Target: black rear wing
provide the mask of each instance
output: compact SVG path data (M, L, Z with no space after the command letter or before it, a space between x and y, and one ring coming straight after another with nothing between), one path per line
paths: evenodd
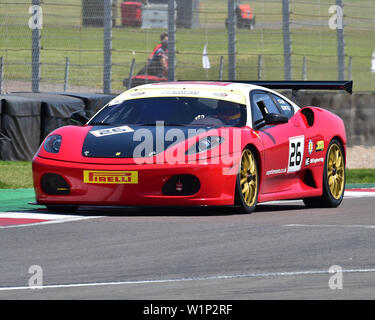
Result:
M250 84L265 87L271 89L285 89L292 90L292 100L297 101L297 95L299 90L341 90L345 91L351 95L353 91L353 81L291 81L257 81L235 80L227 81L221 81L224 82L241 83L246 84ZM210 80L206 80L206 82L210 82Z
M229 82L240 83L251 84L264 87L271 89L287 89L292 90L292 100L298 104L298 90L342 90L352 94L353 85L353 81L241 81L235 80L237 81L231 81Z
M259 81L237 80L226 80L221 82L227 82L236 83L251 84L264 87L271 89L287 89L292 90L296 92L299 90L342 90L352 94L353 85L353 81L291 81ZM217 82L217 80L188 80L192 81ZM187 80L178 80L182 82Z
M352 94L353 85L353 81L240 81L231 81L230 82L251 84L265 87L271 89L289 89L294 91L303 90L342 90Z

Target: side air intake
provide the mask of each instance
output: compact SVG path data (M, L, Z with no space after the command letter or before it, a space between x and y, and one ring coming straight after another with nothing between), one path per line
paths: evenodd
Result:
M310 127L314 125L314 113L312 109L307 107L308 108L303 108L301 111L301 113L305 116L308 126L310 126Z

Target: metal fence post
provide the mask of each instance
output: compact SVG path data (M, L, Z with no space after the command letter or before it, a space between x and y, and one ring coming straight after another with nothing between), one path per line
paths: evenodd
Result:
M2 94L3 90L3 56L1 56L0 59L0 94Z
M292 71L291 73L292 68L291 57L291 45L290 24L290 7L289 0L282 0L283 25L283 31L284 53L284 74L285 80L291 80L292 76Z
M306 81L307 79L307 59L305 55L303 58L302 74L302 80Z
M219 80L222 81L223 79L223 65L224 57L222 56L220 57L219 72Z
M341 20L342 24L337 26L337 42L338 64L338 80L342 81L345 77L345 52L344 31L344 25L343 4L343 0L336 0L336 4L341 10L342 11L336 13L338 14L342 14L342 17L337 17L343 19Z
M175 0L169 0L168 3L168 81L175 81L176 79L175 69L176 65L176 59L175 55L176 51L176 32L175 9Z
M263 55L259 55L258 58L258 79L259 81L262 80L263 70Z
M40 35L41 37L40 29L38 24L34 24L32 30L32 92L39 92L40 90ZM35 6L39 6L41 5L41 1L39 0L32 0L32 5ZM42 18L37 16L36 19L39 19ZM34 17L34 11L32 14L33 14Z
M131 64L129 74L129 78L127 86L127 89L130 89L132 85L132 79L134 72L135 62L135 58L133 58Z
M104 0L104 19L103 23L104 27L104 51L103 74L103 92L106 94L110 94L112 90L111 86L112 78L112 0Z
M352 56L349 56L348 67L347 76L347 80L352 80Z
M64 84L64 92L66 92L68 87L69 77L69 72L70 62L69 57L66 57L65 71Z
M227 20L228 38L228 79L231 80L236 80L236 21L235 10L236 0L228 0L228 16Z

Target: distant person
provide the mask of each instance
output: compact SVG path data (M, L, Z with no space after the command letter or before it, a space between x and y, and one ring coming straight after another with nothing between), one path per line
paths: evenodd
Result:
M218 103L217 114L218 112L218 118L223 121L226 125L234 126L238 125L241 119L241 113L240 108L238 105L228 101L220 100Z
M166 78L168 73L168 34L163 32L160 36L161 42L157 45L149 56L146 64L137 74L137 76L142 75L146 75L155 76L161 78Z
M168 33L165 32L160 35L160 43L157 45L155 47L152 52L149 56L148 59L149 61L152 60L153 57L157 50L161 48L162 44L162 42L166 40L167 42L168 40Z
M160 78L164 78L167 77L168 73L168 40L164 40L161 42L161 46L157 49L153 55L151 60L149 60L148 69L148 74L151 75L156 76Z

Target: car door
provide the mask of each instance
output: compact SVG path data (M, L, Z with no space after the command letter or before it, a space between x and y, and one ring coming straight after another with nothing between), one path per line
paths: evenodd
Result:
M264 194L285 191L290 189L294 178L296 178L302 166L304 149L304 137L302 128L297 122L293 121L294 108L288 110L285 104L283 110L281 103L277 101L276 97L267 91L255 90L251 94L252 119L253 127L259 135L263 143L264 149L264 157L262 165L262 179L260 193ZM257 130L257 126L261 125L265 117L268 113L274 113L286 115L290 121L286 123L262 126Z

